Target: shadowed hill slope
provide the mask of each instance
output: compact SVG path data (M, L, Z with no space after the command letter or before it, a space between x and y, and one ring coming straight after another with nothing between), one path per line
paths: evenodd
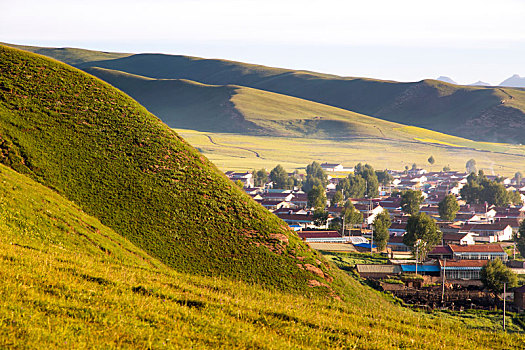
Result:
M404 125L385 121L333 107L289 96L246 87L229 85L223 86L202 84L186 80L170 79L152 79L117 71L95 67L86 69L86 71L113 85L131 96L172 127L217 132L230 132L255 135L330 138L345 139L359 137L381 137L406 138L408 136L394 130Z
M0 45L0 162L28 175L53 188L132 242L178 271L211 275L222 275L268 286L310 291L309 285L324 283L328 278L327 269L285 224L267 211L229 181L208 161L164 124L129 97L105 83L83 72L46 58ZM306 271L309 265L314 272Z
M481 87L459 86L433 80L424 80L419 82L405 83L358 78L341 77L304 71L296 71L215 59L204 59L184 56L153 54L140 54L117 59L88 62L78 65L82 68L97 67L117 70L157 79L187 79L207 84L222 85L240 85L297 97L396 122L427 128L438 131L482 141L513 142L525 143L525 92L515 89L492 87Z
M346 276L337 279L343 284L343 300L278 291L224 278L194 276L174 271L153 258L52 190L0 164L0 292L0 347L42 349L67 348L304 348L320 349L356 347L367 348L400 348L418 344L419 348L443 348L459 347L463 349L506 348L518 347L524 343L522 337L501 332L490 332L459 326L456 317L422 314L394 305L380 294ZM508 317L507 328L512 331L520 329ZM498 327L496 323L484 323L484 327Z

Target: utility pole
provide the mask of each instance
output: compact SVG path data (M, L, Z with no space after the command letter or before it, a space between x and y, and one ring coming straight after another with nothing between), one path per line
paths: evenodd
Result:
M415 273L417 277L418 271L418 253L419 243L419 239L416 243L416 258Z
M505 332L506 324L506 297L505 299L506 291L506 282L504 282L503 300L503 328Z
M442 305L444 302L445 289L445 285L446 267L446 258L444 258L443 274L442 283L442 299L441 297Z

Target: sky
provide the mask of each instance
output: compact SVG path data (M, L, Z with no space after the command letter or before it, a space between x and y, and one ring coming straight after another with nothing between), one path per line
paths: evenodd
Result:
M147 0L89 0L0 0L0 42L51 47L75 47L107 51L130 52L153 52L179 54L210 58L220 58L294 69L302 69L346 76L363 77L402 81L414 81L446 75L461 84L470 84L479 80L496 85L515 73L525 77L525 0L442 0L438 1L410 0L325 0L321 1L297 0Z

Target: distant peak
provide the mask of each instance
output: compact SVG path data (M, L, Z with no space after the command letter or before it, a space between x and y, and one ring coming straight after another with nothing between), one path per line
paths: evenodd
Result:
M454 84L457 84L454 80L449 77L445 76L440 76L436 79L443 82Z

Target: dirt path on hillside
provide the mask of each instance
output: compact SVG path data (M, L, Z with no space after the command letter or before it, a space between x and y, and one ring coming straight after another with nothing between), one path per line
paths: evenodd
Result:
M242 150L250 152L254 154L257 158L264 159L259 153L253 150L247 148L236 146L227 145L218 143L215 141L213 139L210 135L206 135L212 144L217 145L223 147L228 147Z

